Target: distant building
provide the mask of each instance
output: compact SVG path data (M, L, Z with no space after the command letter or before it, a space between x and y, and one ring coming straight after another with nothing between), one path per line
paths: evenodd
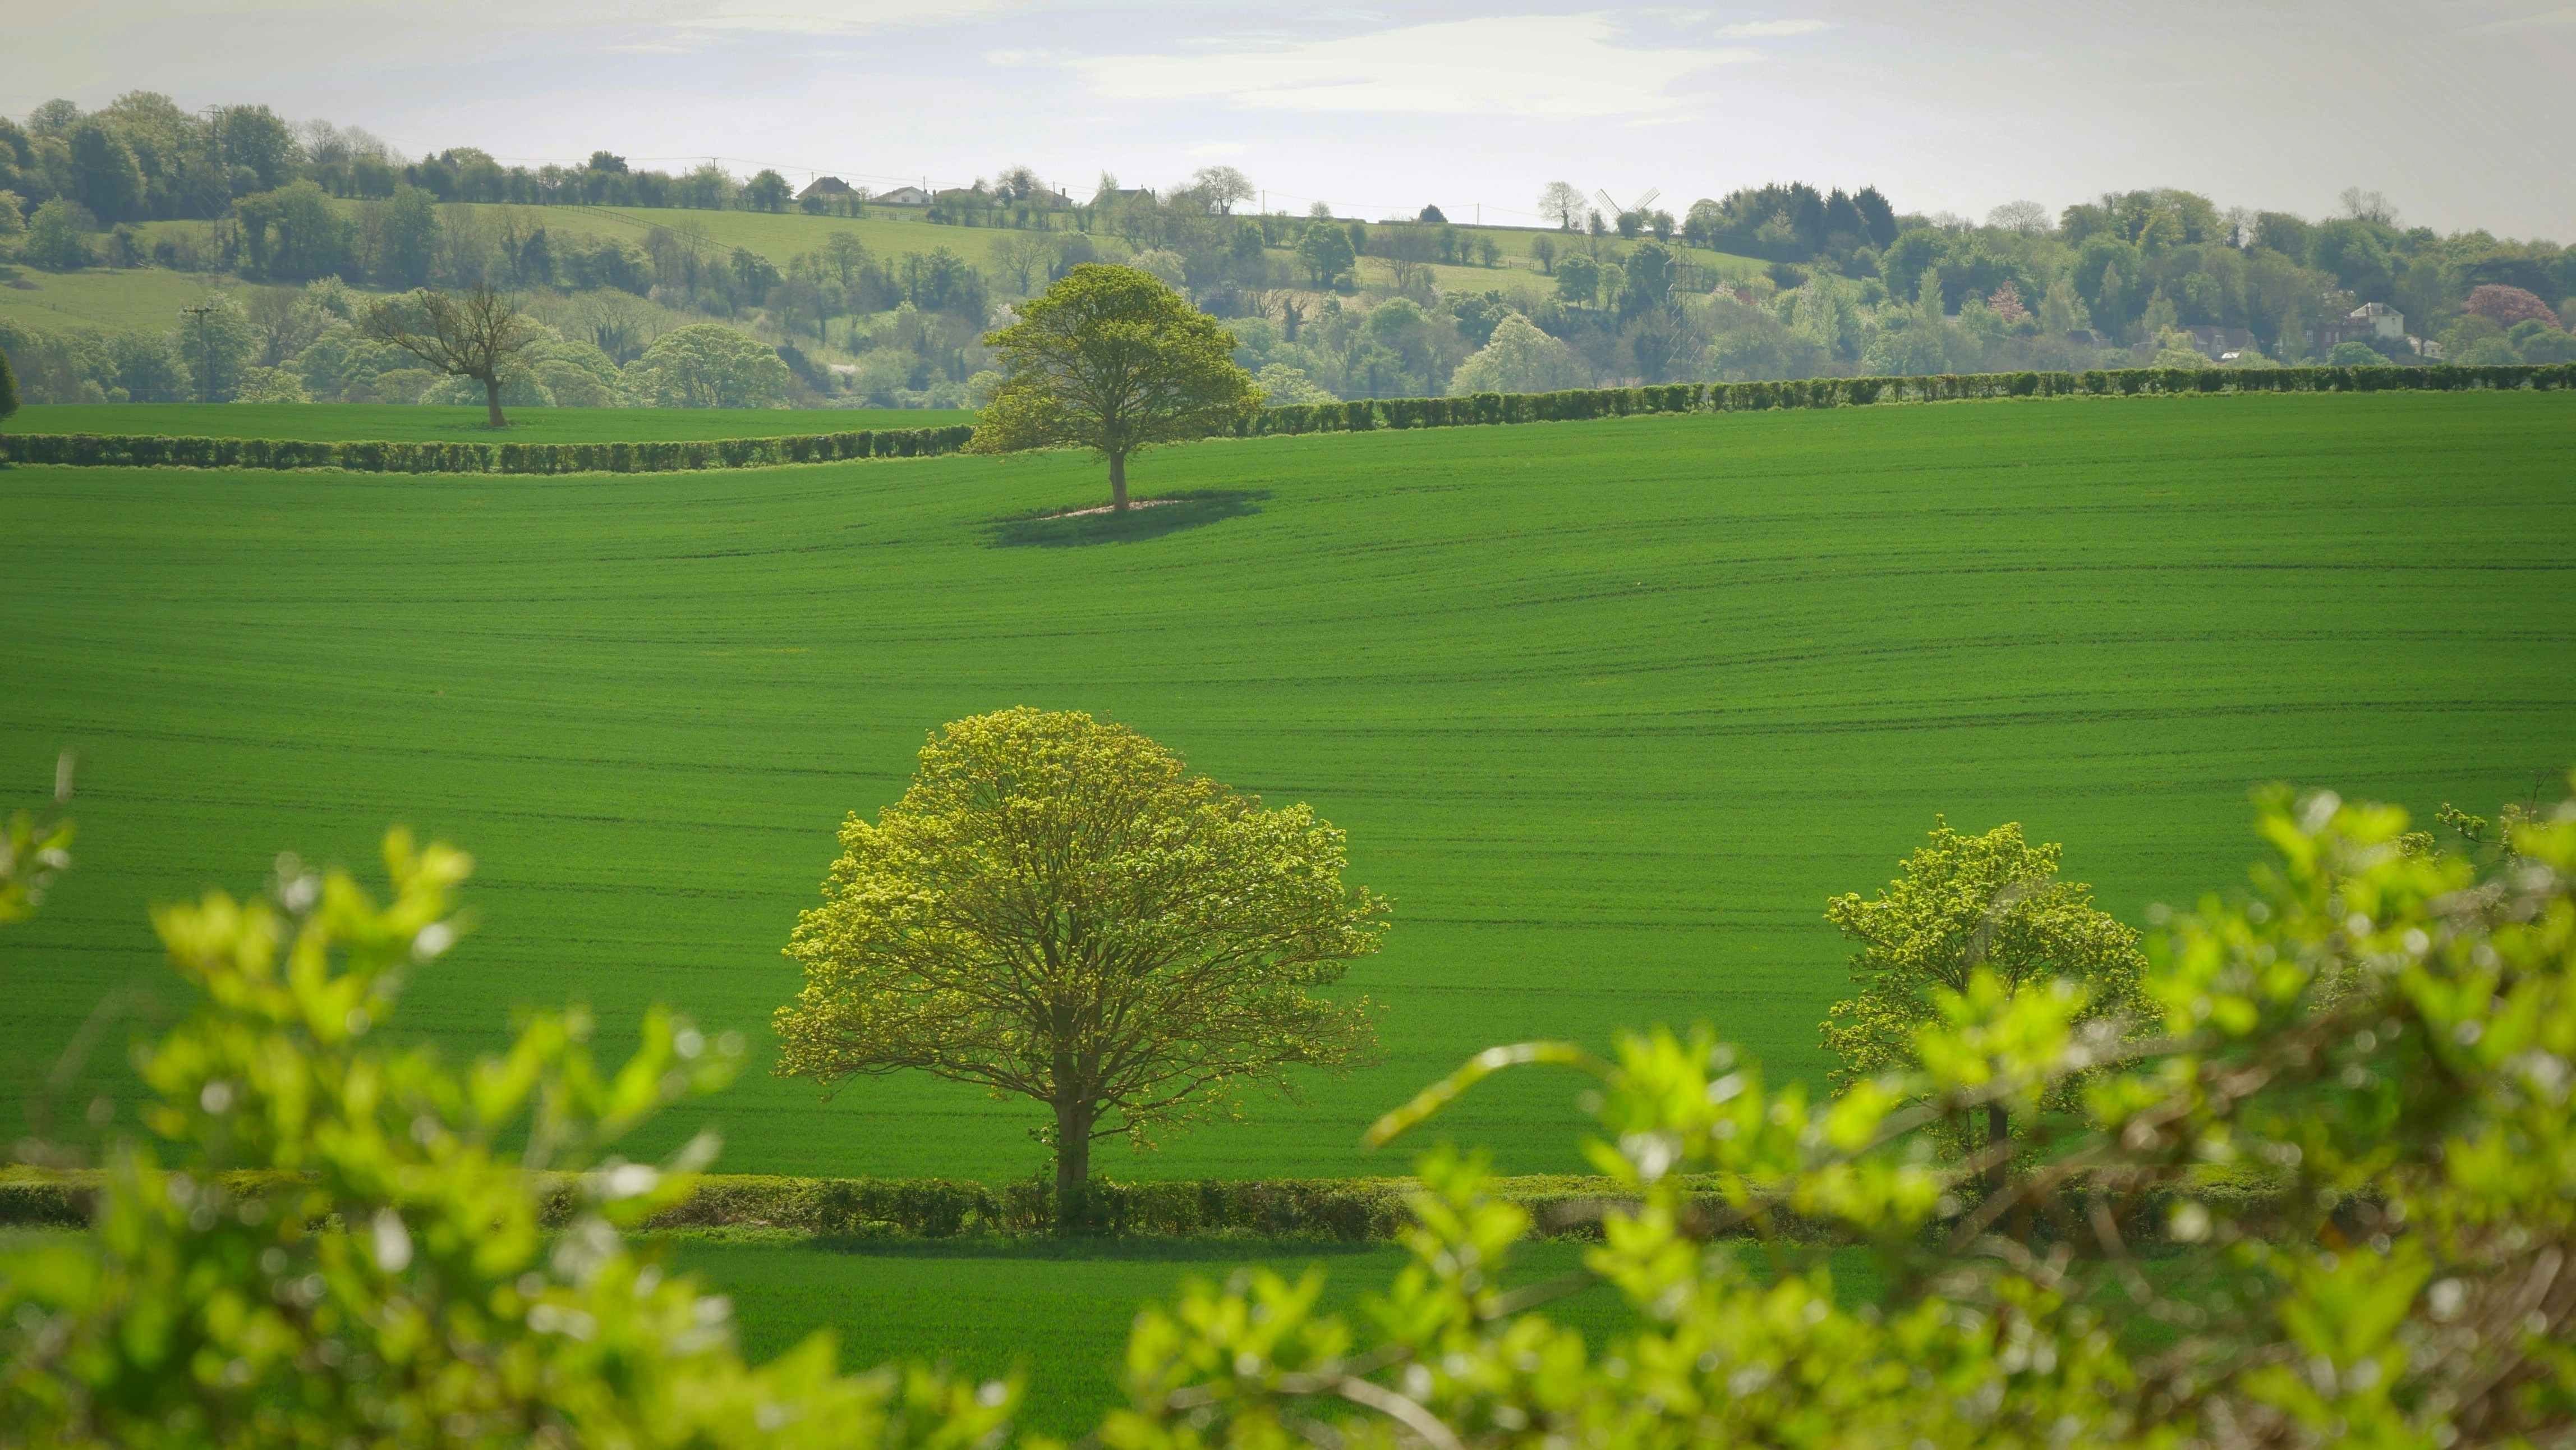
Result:
M2378 342L2404 342L2407 338L2402 313L2384 304L2373 302L2353 310L2344 318L2322 324L2316 329L2315 349L2320 353L2328 352L2343 341Z
M2195 326L2184 329L2193 337L2196 348L2205 356L2222 359L2255 347L2254 339L2248 329L2210 326Z
M878 194L871 199L880 205L925 206L929 204L931 196L918 187L906 185Z
M978 187L967 188L946 188L936 191L931 198L934 202L977 202L990 200L989 194Z
M820 176L797 194L797 201L815 198L834 200L859 197L858 191L839 178L832 176Z

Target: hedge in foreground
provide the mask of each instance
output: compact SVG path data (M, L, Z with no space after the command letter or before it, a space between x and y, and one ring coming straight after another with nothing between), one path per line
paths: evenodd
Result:
M924 457L955 452L972 436L972 426L956 425L936 428L862 431L783 437L651 442L539 443L316 441L93 434L0 434L0 462L54 465L266 469L328 468L371 473L505 474L636 473L745 468L880 458Z

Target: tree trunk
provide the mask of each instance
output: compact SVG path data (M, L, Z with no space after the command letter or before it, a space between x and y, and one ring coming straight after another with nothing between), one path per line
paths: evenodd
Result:
M500 387L496 374L481 379L486 389L490 429L501 429L506 426L500 400Z
M1125 474L1125 458L1123 452L1113 452L1109 458L1110 478L1113 494L1113 512L1124 512L1130 507Z
M2000 1101L1987 1105L1988 1124L1987 1141L1988 1151L1997 1155L1986 1171L1986 1189L1989 1197L2000 1197L2009 1191L2010 1159L2010 1131L2008 1110Z
M1056 1182L1056 1233L1062 1237L1088 1236L1094 1227L1088 1192L1089 1151L1094 1120L1093 1104L1062 1099L1057 1103Z

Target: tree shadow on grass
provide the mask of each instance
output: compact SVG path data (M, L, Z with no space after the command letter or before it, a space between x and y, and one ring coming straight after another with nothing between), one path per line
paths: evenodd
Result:
M1002 520L988 526L992 547L1069 547L1139 542L1261 511L1260 504L1271 496L1268 490L1209 490L1167 496L1121 514L1112 512L1062 513Z

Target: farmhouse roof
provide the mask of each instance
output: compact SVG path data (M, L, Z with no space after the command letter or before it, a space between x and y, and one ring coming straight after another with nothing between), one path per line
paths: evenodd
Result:
M808 197L827 196L836 197L854 195L856 190L837 176L819 176L798 194L799 201Z
M929 196L917 186L905 185L880 193L873 198L877 203L896 205L924 205L930 200Z

